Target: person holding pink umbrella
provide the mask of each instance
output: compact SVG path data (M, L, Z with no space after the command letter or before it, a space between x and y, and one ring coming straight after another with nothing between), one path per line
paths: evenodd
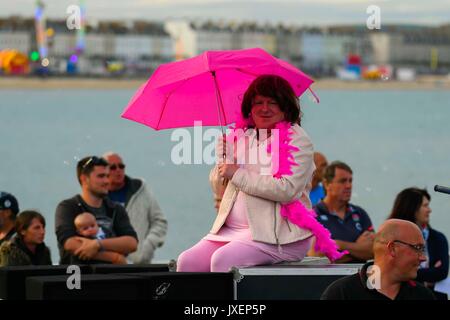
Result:
M336 243L331 239L328 231L315 218L309 198L312 176L315 168L313 160L313 145L307 134L300 125L301 113L298 99L291 85L284 78L274 75L261 75L254 80L244 94L241 106L241 119L237 121L234 131L217 145L216 152L220 158L210 175L211 183L217 187L213 190L221 190L220 185L227 182L223 195L216 195L216 198L222 198L216 218L209 234L204 237L194 246L180 254L177 261L177 271L186 272L227 272L234 266L250 266L300 260L304 258L315 236L315 249L322 252L332 261L341 257L345 253L337 251ZM267 163L258 158L255 164L238 157L255 153L265 155L270 161L268 170ZM226 154L223 160L221 154Z

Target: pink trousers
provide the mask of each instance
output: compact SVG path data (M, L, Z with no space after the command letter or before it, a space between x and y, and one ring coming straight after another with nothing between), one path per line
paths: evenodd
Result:
M206 240L202 240L189 249L181 253L177 261L177 271L182 272L228 272L232 266L249 266L271 264L277 263L287 260L264 251L250 244L239 241L221 242ZM296 253L292 260L300 260L304 258L310 246L310 239L302 241L304 242Z

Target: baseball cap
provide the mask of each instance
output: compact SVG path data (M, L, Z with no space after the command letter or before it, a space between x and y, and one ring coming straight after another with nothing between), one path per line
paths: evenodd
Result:
M19 211L19 207L17 199L11 194L6 192L0 191L0 210L4 210L11 209L16 216Z

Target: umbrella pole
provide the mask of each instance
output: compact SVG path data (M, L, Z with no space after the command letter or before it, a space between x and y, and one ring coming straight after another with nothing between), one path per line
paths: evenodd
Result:
M211 74L214 80L215 89L216 93L216 104L219 120L219 122L221 129L223 139L225 136L225 134L222 121L221 110L222 112L223 118L225 121L225 115L223 109L223 105L222 100L219 89L216 77L216 72L211 70ZM223 159L227 158L226 157L225 149L224 147L223 154Z
M216 95L216 105L218 113L220 128L221 126L222 135L226 135L225 134L223 126L222 119L225 120L225 124L226 122L225 114L224 112L222 100L219 89L216 77L216 73L215 71L211 71L211 74L213 78L215 87ZM221 113L222 110L222 115ZM222 117L223 115L223 119Z
M218 113L220 128L221 126L222 138L224 141L223 145L224 147L222 156L225 164L226 160L225 143L226 143L225 138L226 136L224 130L222 121L221 112L222 110L223 118L226 124L226 122L225 115L223 107L222 99L220 93L216 77L216 75L215 71L211 71L211 74L214 80L214 82L216 93L216 105ZM224 178L222 182L222 185L226 185L228 183L228 179Z

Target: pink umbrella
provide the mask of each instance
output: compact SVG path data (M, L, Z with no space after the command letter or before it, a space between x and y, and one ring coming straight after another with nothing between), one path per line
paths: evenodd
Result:
M160 65L149 80L143 84L133 97L124 111L122 117L147 125L157 130L164 129L193 126L195 121L202 121L202 126L221 126L234 123L239 115L243 96L250 83L259 75L266 74L273 74L285 78L291 85L298 97L312 84L313 80L301 71L284 61L274 57L260 48L218 51L206 51L202 54L189 59Z

